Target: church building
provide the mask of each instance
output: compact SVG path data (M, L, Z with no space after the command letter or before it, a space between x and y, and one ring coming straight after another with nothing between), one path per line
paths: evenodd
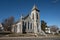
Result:
M38 6L34 5L31 11L31 13L24 17L25 16L21 16L19 21L17 22L15 22L17 23L12 26L12 30L10 31L17 33L40 33L41 29L40 20L40 10L36 7Z

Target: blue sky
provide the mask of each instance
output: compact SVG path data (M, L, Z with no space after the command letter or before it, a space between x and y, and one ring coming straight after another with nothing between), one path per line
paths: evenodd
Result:
M20 16L23 15L21 14L26 15L31 12L31 10L34 4L36 4L36 5L40 11L40 20L45 20L46 21L48 26L51 25L58 25L56 26L60 27L60 0L0 0L0 22L1 22L5 19L11 16L14 16L15 17L15 21L16 20L20 19Z

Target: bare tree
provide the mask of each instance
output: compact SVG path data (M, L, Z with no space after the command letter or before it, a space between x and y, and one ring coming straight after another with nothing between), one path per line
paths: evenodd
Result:
M8 20L8 31L11 31L12 25L14 22L14 17L12 15Z
M51 32L54 33L52 32L56 33L59 28L55 25L54 25L50 27Z
M7 31L8 27L8 22L6 18L2 23L3 26L5 31Z
M3 23L2 23L5 31L11 31L11 28L14 22L14 17L12 16L8 18L3 21Z

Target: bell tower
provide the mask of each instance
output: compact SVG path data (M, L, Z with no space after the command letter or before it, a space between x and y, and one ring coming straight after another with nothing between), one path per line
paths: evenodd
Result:
M41 31L40 22L40 16L39 12L40 12L36 5L34 5L31 12L31 18L33 22L33 32L36 33L40 32Z

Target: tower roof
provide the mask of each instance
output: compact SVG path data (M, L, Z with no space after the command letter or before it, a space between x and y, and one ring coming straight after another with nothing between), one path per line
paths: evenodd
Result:
M39 11L36 5L34 5L32 9L32 10L36 10Z

